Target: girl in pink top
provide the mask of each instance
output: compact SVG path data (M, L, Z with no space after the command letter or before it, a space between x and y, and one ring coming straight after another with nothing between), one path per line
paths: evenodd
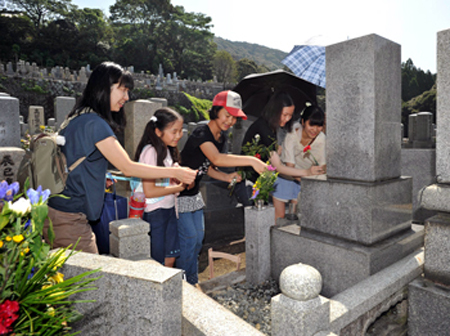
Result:
M178 181L167 179L142 179L142 187L146 197L146 206L143 219L150 224L151 248L151 254L152 258L164 265L169 267L173 267L176 259L180 253L179 241L177 227L177 218L175 206L176 202L176 194L185 189L184 185ZM183 118L175 111L169 108L162 108L157 110L146 126L144 133L136 151L135 160L149 165L167 167L177 166L179 161L179 153L177 147L178 142L182 135Z

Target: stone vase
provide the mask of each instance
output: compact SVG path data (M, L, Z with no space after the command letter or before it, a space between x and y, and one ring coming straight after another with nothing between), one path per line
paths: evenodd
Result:
M254 199L254 209L258 210L256 211L261 211L265 209L264 202L265 204L264 200L260 199L256 199L255 201Z
M256 203L254 207L245 207L246 259L246 278L247 282L257 285L262 283L270 278L271 271L270 236L271 227L275 225L275 210L273 206L264 206L261 210L257 210Z

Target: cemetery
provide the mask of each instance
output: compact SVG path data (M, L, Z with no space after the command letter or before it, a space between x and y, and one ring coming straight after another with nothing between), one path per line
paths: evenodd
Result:
M402 135L401 104L400 45L374 34L331 45L326 48L327 74L326 104L327 108L327 178L323 180L302 178L302 193L297 220L280 219L274 226L274 209L271 205L259 210L252 207L243 207L229 194L226 183L204 178L200 189L206 204L204 211L206 230L204 248L227 246L226 252L245 252L245 269L224 276L225 288L240 281L256 287L270 280L278 283L280 293L270 299L270 335L365 335L371 325L393 306L407 302L407 335L447 335L450 329L450 274L448 238L450 234L450 117L450 29L437 33L438 96L437 125L432 124L431 113L424 111L410 116L408 134ZM75 294L77 299L96 300L76 306L85 317L73 326L84 335L264 335L255 325L239 317L203 292L183 281L181 270L163 267L150 258L150 240L147 223L139 219L123 219L110 223L110 255L94 255L81 252L69 258L64 267L65 277L69 278L86 271L100 268L102 277L94 283L98 290ZM61 95L54 98L54 115L49 119L43 106L33 104L25 105L11 94L3 92L0 96L0 136L1 180L16 181L18 167L25 153L20 140L27 134L40 133L45 126L58 128L75 103L75 97ZM131 100L124 105L127 121L123 141L125 150L132 157L148 120L159 107L173 105L181 90L208 99L223 89L217 82L203 83L178 80L175 73L164 76L161 68L158 76L133 73L137 89L144 86L158 92L158 98ZM20 61L15 72L11 63L0 66L1 76L20 76L63 83L68 88L86 83L90 73L89 66L74 72L57 67L48 72ZM230 152L239 153L242 138L251 122L250 118L232 128ZM180 148L198 124L191 122L184 127ZM118 194L130 196L129 184L118 182ZM216 278L200 284L205 290L210 282L221 280ZM234 247L229 243L239 241Z

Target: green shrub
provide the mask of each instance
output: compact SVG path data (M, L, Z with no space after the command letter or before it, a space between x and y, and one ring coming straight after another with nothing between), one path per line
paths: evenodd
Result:
M196 97L190 95L185 92L183 92L192 104L191 110L195 113L198 118L201 114L205 120L210 120L208 111L209 111L212 106L212 101L205 99L196 98Z

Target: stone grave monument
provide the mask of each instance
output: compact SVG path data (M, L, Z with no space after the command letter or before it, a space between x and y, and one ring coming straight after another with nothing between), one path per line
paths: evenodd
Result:
M0 111L1 116L0 121L0 147L6 147L11 146L20 147L20 139L21 135L20 122L19 100L15 98L8 95L0 95Z
M30 136L31 135L42 133L41 126L45 126L44 111L43 107L41 106L29 106L28 123Z
M422 245L424 235L411 229L412 180L408 177L402 177L400 173L401 128L400 117L401 62L399 45L374 34L328 46L327 48L327 159L327 180L302 178L301 218L299 222L301 229L297 237L289 235L290 243L285 239L272 244L275 252L272 256L273 271L272 276L277 279L283 268L293 263L301 262L315 267L322 275L324 284L321 294L330 297L352 286L412 253ZM286 258L283 265L277 254ZM274 235L283 234L275 230Z
M56 129L58 129L66 117L72 110L75 105L76 101L75 97L59 96L55 98L54 103L54 113L56 121Z
M450 321L448 317L450 313L450 246L449 242L450 236L450 134L448 130L450 126L450 52L448 47L450 43L450 30L445 30L437 33L437 115L436 148L436 169L437 183L427 187L424 191L422 199L422 206L430 210L437 211L436 215L428 219L425 224L424 265L424 275L412 282L409 287L409 302L408 335L414 336L423 335L448 335L450 328Z

